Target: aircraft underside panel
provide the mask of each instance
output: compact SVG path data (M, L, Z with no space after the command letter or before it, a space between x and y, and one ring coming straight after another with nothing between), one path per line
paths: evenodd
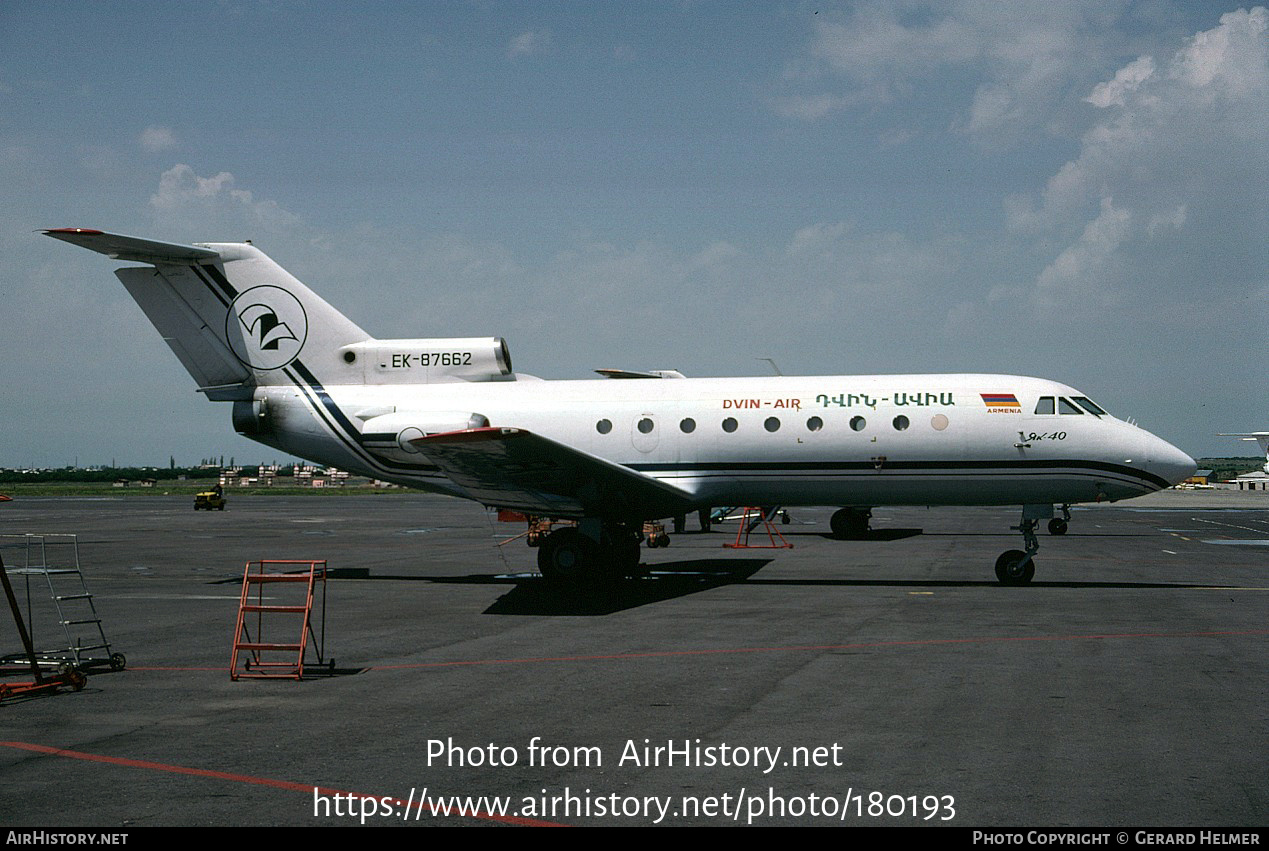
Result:
M1123 499L1148 493L1157 489L1137 478L1075 469L1037 471L958 471L887 473L826 473L821 475L764 473L659 476L664 480L694 494L702 505L758 504L763 505L1009 505L1052 502L1088 502Z

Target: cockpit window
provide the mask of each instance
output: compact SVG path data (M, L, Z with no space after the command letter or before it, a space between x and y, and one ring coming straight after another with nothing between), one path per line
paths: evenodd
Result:
M1058 397L1059 413L1065 415L1072 414L1081 415L1085 412L1069 401L1064 397Z
M1050 396L1040 397L1035 410L1035 414L1040 415L1050 415L1055 413L1055 398Z
M1098 417L1106 415L1108 413L1086 397L1072 397L1073 401L1090 413Z

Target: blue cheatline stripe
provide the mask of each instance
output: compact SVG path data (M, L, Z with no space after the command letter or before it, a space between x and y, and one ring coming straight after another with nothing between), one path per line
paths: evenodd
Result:
M334 400L329 395L320 382L302 362L296 360L283 370L300 390L312 409L349 451L374 468L389 474L408 475L439 474L439 467L427 464L406 464L379 459L372 455L361 445L362 435Z
M1124 478L1159 489L1170 487L1171 483L1151 473L1130 466L1094 461L1054 459L1027 461L886 461L880 469L871 461L745 462L669 463L628 464L633 469L647 473L676 473L716 475L739 475L769 473L794 474L798 473L827 475L857 471L876 476L920 475L934 473L949 475L1004 475L1071 474L1091 476L1098 472Z

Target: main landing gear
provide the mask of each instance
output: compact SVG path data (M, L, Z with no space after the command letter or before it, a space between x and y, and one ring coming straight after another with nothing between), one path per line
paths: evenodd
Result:
M544 579L554 584L580 585L637 575L640 561L640 534L634 525L583 520L579 525L556 529L540 542L538 553L538 568Z
M849 507L840 509L830 517L830 527L834 538L841 539L858 539L866 536L869 531L872 508L868 507L862 508Z

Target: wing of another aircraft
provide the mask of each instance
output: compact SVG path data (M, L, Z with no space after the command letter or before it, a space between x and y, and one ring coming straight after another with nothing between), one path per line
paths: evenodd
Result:
M645 475L522 429L491 427L428 435L410 443L474 498L487 505L559 517L598 516L628 520L664 517L689 511L696 505L690 493Z

